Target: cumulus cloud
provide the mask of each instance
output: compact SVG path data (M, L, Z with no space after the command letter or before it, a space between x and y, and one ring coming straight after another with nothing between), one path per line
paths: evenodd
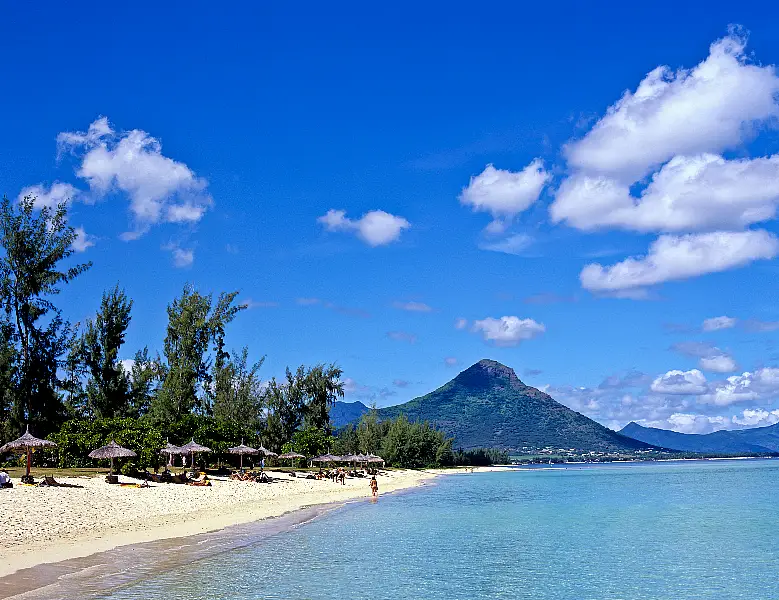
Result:
M703 320L702 329L705 332L709 332L732 328L736 326L737 322L737 319L726 316L719 316Z
M48 187L44 184L40 184L29 186L23 189L18 196L18 201L29 196L35 198L35 206L39 208L46 206L52 208L57 206L62 203L68 203L80 198L80 191L69 183L55 182Z
M727 373L735 371L738 367L736 361L726 352L717 347L707 343L699 342L682 342L672 345L671 349L684 355L694 357L699 359L698 364L702 370L719 373Z
M699 396L698 401L702 404L710 404L718 406L726 406L737 403L771 399L779 395L779 368L763 368L751 372L747 372L729 377L725 380L716 384L705 394Z
M650 388L653 392L663 394L696 395L705 393L708 389L706 378L702 372L696 369L689 370L691 371L671 370L664 374L657 377L652 383Z
M546 329L544 325L531 319L521 319L515 316L504 316L498 319L490 317L474 321L471 330L481 334L484 340L502 347L516 346L523 341L532 339L544 333Z
M702 154L693 156L677 156L664 165L638 197L631 194L630 185L601 175L577 174L562 183L549 210L553 222L564 222L583 231L606 228L617 228L642 232L683 232L722 229L741 229L750 225L775 218L779 196L779 154L764 158L729 160L713 154Z
M388 244L399 239L402 231L411 227L410 223L404 218L390 214L384 211L376 210L365 213L361 218L356 220L347 218L345 211L332 209L316 220L328 231L344 231L353 232L363 241L370 246L374 247Z
M667 65L651 70L634 92L627 91L592 128L581 140L569 144L565 150L569 164L578 169L610 176L629 183L639 180L651 170L678 155L693 155L705 152L718 152L738 146L750 132L749 127L779 116L776 100L779 83L774 67L751 64L745 57L746 37L734 29L724 38L713 43L710 48L709 56L693 69L673 72Z
M736 361L730 356L726 354L723 354L710 357L702 357L699 362L701 369L712 372L721 373L729 373L735 371L738 367Z
M163 251L164 250L170 251L172 256L174 266L178 268L183 268L191 266L194 261L194 250L183 248L177 244L172 243L162 246Z
M487 231L494 233L502 231L514 216L526 210L537 201L544 187L551 180L551 174L547 172L541 159L535 159L520 172L497 169L491 164L486 167L482 173L471 178L468 186L463 189L459 197L461 204L472 207L475 212L489 212L494 219Z
M76 237L72 243L72 248L77 252L84 252L89 248L94 246L96 242L96 237L87 233L83 227L79 226L74 229Z
M763 230L738 232L716 232L678 236L665 234L652 243L646 256L627 259L614 265L606 267L596 263L586 265L580 274L581 285L590 291L604 293L637 290L668 281L686 279L705 274L719 272L743 266L757 260L774 258L779 252L779 240L772 234Z
M735 424L748 427L757 427L773 425L779 422L779 409L769 411L761 408L755 409L744 409L741 416L735 415L732 418L732 422Z
M730 422L726 417L720 416L709 416L697 414L683 413L674 413L668 417L667 422L670 429L681 433L702 434L709 433L726 428Z
M404 311L413 312L430 312L434 309L428 305L424 303L415 301L403 302L397 301L393 303L394 307Z
M59 134L57 140L60 153L67 151L79 156L81 163L76 175L87 181L93 196L100 197L113 192L125 193L130 199L130 209L134 222L134 229L122 235L123 239L128 240L139 238L153 225L160 223L197 223L212 204L212 199L207 190L207 181L199 177L185 164L163 155L160 141L142 130L135 129L128 132L118 132L113 129L106 117L101 117L91 124L87 132L64 132Z

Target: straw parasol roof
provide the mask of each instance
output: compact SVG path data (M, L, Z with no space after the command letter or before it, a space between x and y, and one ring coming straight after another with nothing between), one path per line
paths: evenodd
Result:
M259 449L257 451L265 456L276 457L278 456L278 454L265 448L261 445Z
M258 454L259 450L244 445L242 442L239 446L227 448L229 453L242 455L247 454Z
M239 446L228 448L228 452L240 455L240 468L243 469L242 465L243 455L248 454L252 455L254 454L258 454L259 450L244 445L242 439L242 442Z
M193 438L192 441L186 444L181 446L180 449L184 453L190 453L211 452L211 449L205 446L196 443Z
M88 457L95 459L111 459L110 475L113 475L113 462L115 458L131 457L135 457L138 455L133 451L119 445L112 439L110 443L95 450L89 453Z
M19 438L3 445L0 449L0 454L7 452L26 453L27 457L26 468L26 477L30 477L31 459L31 448L56 447L56 443L51 441L38 438L31 435L29 431L29 425L27 425L26 432Z
M306 458L305 455L293 452L290 452L279 455L280 460L281 459L289 459L302 458Z
M125 457L135 457L138 455L133 451L118 445L113 439L110 443L95 450L89 453L89 458L100 459L109 459Z
M340 459L337 457L331 454L325 454L312 458L311 461L314 462L333 462Z
M383 458L379 457L380 456L369 455L366 460L366 462L371 463L383 463L385 462Z
M213 450L205 446L196 443L193 438L190 442L180 447L182 453L191 455L191 467L194 468L194 453L210 452Z
M26 432L19 438L7 443L0 448L0 453L10 452L23 453L29 448L50 447L56 447L56 443L48 440L37 438L29 433L29 426L27 426Z

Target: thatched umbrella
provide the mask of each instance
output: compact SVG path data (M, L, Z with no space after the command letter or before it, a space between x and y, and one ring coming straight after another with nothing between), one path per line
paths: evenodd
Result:
M166 446L160 450L160 454L168 454L168 465L172 467L172 455L183 454L181 448L172 444L167 441Z
M305 455L293 452L288 452L283 454L282 454L277 458L284 459L290 459L292 461L289 465L293 465L294 459L299 458L306 459Z
M29 479L30 475L31 461L31 448L56 447L56 443L51 441L37 438L33 436L29 433L29 424L25 433L19 438L7 443L0 448L0 454L7 452L12 452L21 453L26 452L27 461L26 462L26 472L25 479Z
M228 448L228 452L240 455L240 468L243 469L242 462L244 454L254 455L259 453L259 450L243 445L243 439L242 442L239 446Z
M383 458L371 454L367 456L366 462L371 463L383 463L385 462Z
M109 475L113 475L114 458L131 457L136 457L137 455L134 451L120 446L112 439L110 443L95 450L89 453L88 457L95 459L110 459L111 462Z
M180 447L180 450L185 454L191 454L191 468L194 469L194 454L197 453L207 452L211 452L210 448L203 446L197 443L192 438L192 441Z
M265 456L272 457L276 457L279 455L278 454L265 448L261 445L259 449L257 451Z

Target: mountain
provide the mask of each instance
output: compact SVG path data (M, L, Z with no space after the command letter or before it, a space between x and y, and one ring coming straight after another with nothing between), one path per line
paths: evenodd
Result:
M358 421L362 415L370 410L369 408L359 401L349 403L340 401L336 401L330 408L330 421L332 426L337 429L351 423Z
M667 430L642 426L632 421L619 432L623 435L651 444L682 451L709 453L736 454L775 452L779 451L779 424L757 428L738 430L723 430L708 434L685 434Z
M512 449L547 447L610 452L631 451L652 448L648 444L623 436L572 410L555 401L551 396L523 383L512 369L493 360L481 360L458 375L451 381L431 393L400 405L379 409L380 419L393 418L403 413L411 420L428 421L455 438L455 446L467 449L481 447Z

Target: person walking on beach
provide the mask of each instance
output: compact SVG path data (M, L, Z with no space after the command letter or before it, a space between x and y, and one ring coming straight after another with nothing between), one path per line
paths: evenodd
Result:
M377 497L378 493L378 484L375 475L374 475L370 481L370 488L372 492L372 497Z

